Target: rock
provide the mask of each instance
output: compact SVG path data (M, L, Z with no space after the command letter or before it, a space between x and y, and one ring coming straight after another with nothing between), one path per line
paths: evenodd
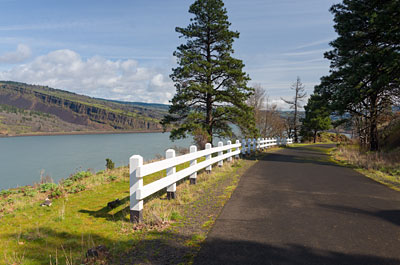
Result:
M39 205L43 207L46 206L50 207L52 205L52 201L48 198L46 198L44 202Z
M108 208L113 209L117 207L121 204L121 201L118 199L115 200L107 203L107 207L110 207Z

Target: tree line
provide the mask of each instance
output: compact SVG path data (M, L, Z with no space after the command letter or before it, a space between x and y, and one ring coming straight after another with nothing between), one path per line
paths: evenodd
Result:
M334 15L334 27L338 37L329 44L334 48L323 55L331 62L329 75L323 77L304 107L305 117L300 119L299 114L307 95L299 77L292 87L295 95L290 99L281 98L292 110L292 115L283 119L276 104L271 104L265 90L259 85L248 87L249 76L243 71L244 64L240 59L234 58L233 41L239 37L239 32L231 30L226 9L222 0L197 0L189 7L189 12L194 16L186 28L177 27L176 32L187 42L180 45L174 53L178 64L170 76L177 90L168 113L161 122L165 129L171 129L171 140L192 136L201 148L216 137L229 138L234 136L232 124L236 125L245 137L264 137L289 136L297 142L300 136L311 136L315 139L318 132L336 126L347 123L356 128L361 142L372 150L379 149L379 125L384 115L390 115L392 106L399 104L400 94L400 0L343 0L343 3L333 5L330 10ZM340 121L331 122L331 115L341 117Z

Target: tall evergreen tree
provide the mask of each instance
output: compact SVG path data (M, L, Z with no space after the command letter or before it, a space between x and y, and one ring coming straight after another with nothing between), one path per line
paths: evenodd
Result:
M231 56L234 52L232 45L235 38L239 38L239 32L229 30L230 24L224 4L221 0L197 0L190 7L189 11L194 17L186 28L177 27L175 31L188 41L179 46L174 53L177 59L178 65L170 76L175 83L176 93L172 100L172 105L167 116L161 122L164 128L172 125L170 139L186 138L188 133L196 137L205 138L206 142L212 142L213 137L232 137L232 131L231 124L236 124L246 136L256 134L253 110L245 103L254 90L246 86L249 79L247 74L242 71L244 65L242 61ZM204 145L204 141L199 140L200 145Z
M330 43L334 49L324 54L326 58L332 61L330 75L321 78L321 84L315 88L315 92L328 99L331 108L338 114L349 113L355 117L360 117L367 121L365 129L369 132L367 141L370 150L378 150L378 119L380 115L389 106L399 100L400 94L400 0L343 0L342 4L333 5L330 10L334 15L335 29L338 35L337 39Z

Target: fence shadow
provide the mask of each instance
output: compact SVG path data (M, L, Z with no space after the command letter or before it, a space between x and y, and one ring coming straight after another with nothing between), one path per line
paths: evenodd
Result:
M94 211L87 210L83 209L79 210L80 213L84 213L97 218L104 218L109 221L119 221L121 220L125 221L129 221L129 218L126 217L129 212L129 205L125 207L117 212L113 214L109 213L114 210L112 209L106 205L104 207L98 210ZM119 203L115 206L117 207L126 203L129 202L130 197L128 196L119 201Z

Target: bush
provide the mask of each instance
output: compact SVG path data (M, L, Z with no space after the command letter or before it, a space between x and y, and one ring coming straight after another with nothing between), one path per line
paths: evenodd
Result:
M40 192L43 193L44 193L51 190L55 190L57 188L57 184L53 183L42 183L44 184L40 184L39 189Z
M114 169L115 165L115 164L111 159L107 158L106 159L106 167L109 171L110 170Z

